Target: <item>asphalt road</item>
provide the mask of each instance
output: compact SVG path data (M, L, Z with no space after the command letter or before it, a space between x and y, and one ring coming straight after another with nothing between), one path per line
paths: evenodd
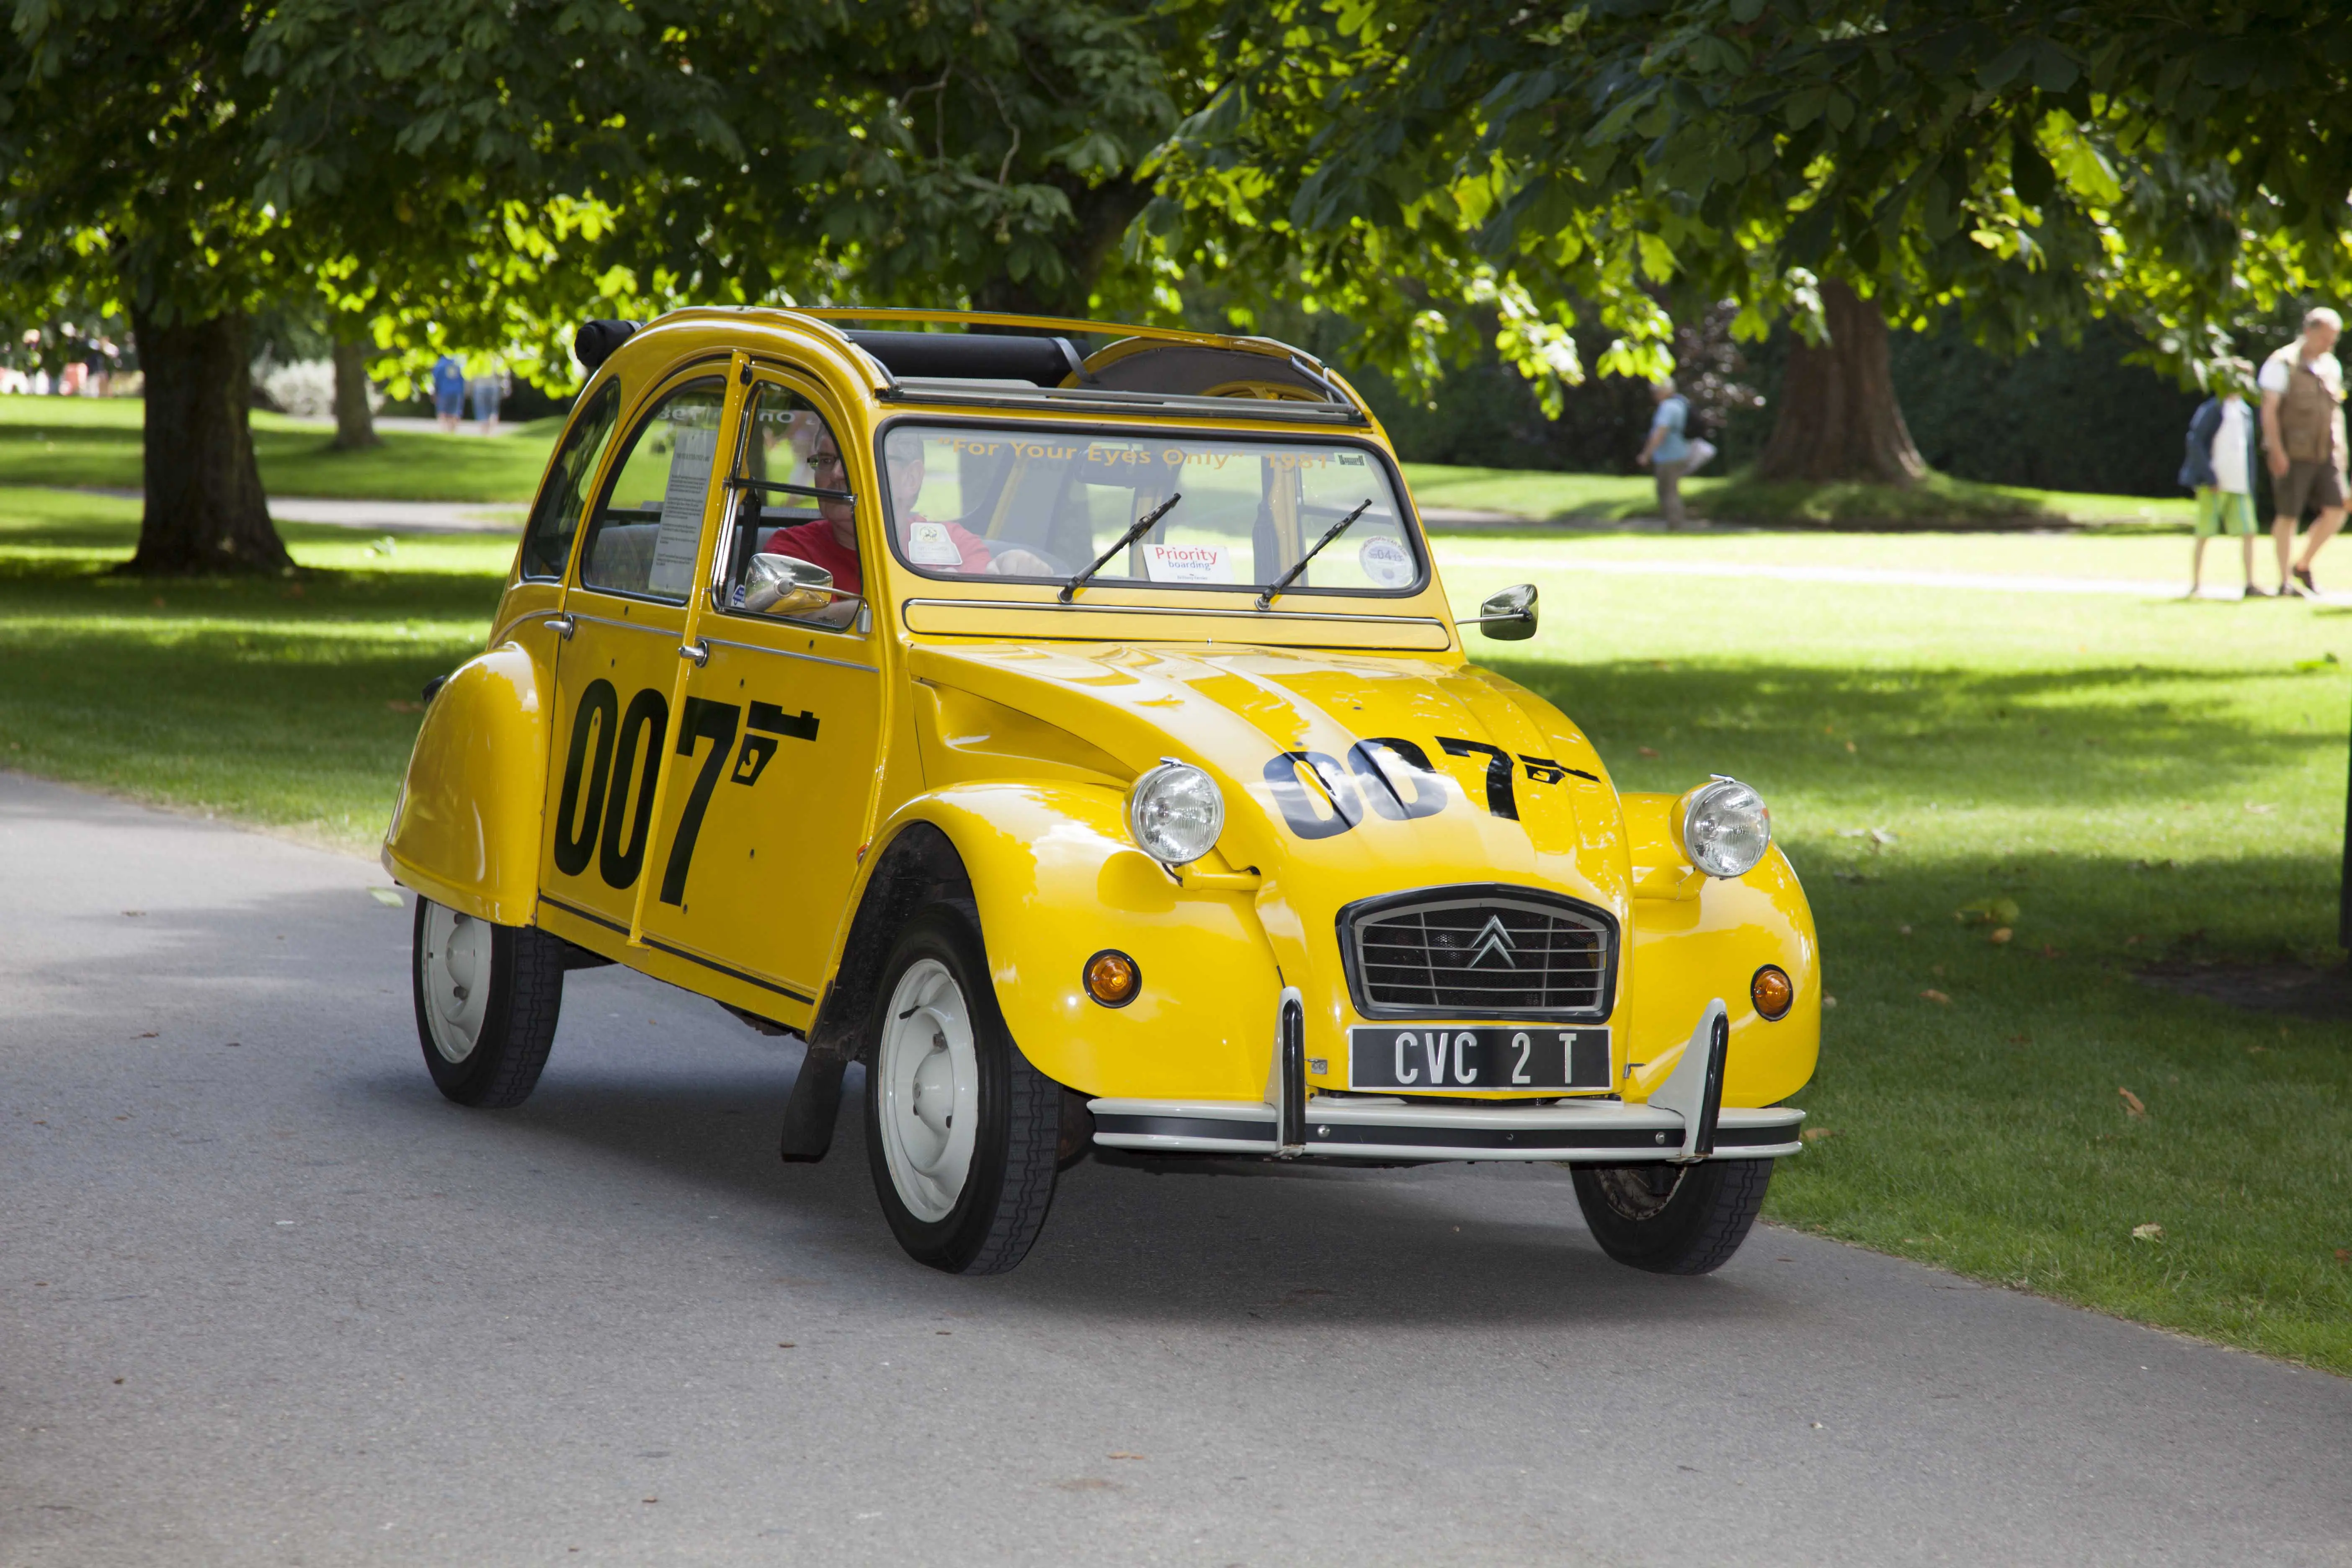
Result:
M1564 1173L1549 1169L1160 1174L1090 1162L1066 1175L1044 1241L1011 1277L952 1279L906 1261L880 1222L854 1121L822 1167L784 1167L772 1150L798 1048L762 1039L703 1001L610 969L574 975L556 1052L535 1100L516 1112L459 1110L430 1089L409 1015L406 914L370 898L383 876L369 863L0 774L0 1563L2352 1563L2352 1382L2231 1353L1787 1232L1759 1229L1733 1265L1707 1279L1659 1279L1610 1265L1581 1229Z

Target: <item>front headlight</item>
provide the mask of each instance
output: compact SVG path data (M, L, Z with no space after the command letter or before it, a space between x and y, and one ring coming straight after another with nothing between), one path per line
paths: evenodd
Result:
M1168 866L1181 866L1201 858L1214 846L1222 831L1225 813L1221 791L1206 772L1185 763L1166 760L1139 775L1129 791L1126 819L1134 840L1148 855Z
M1756 791L1740 782L1721 776L1688 793L1678 803L1682 842L1692 865L1711 877L1729 879L1743 876L1761 860L1771 842L1769 812Z

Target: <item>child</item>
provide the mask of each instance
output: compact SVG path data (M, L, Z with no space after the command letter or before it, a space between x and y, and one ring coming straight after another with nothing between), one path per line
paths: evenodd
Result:
M2256 527L2252 493L2254 427L2249 405L2233 390L2252 378L2252 364L2240 359L2217 363L2212 380L2215 394L2200 405L2191 418L2179 482L2195 492L2196 507L2190 598L2200 594L2203 552L2209 538L2224 531L2241 538L2245 597L2268 596L2253 581L2252 569Z

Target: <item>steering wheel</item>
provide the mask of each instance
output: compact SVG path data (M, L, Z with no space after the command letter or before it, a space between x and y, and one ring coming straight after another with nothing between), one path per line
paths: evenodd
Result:
M1034 545L1008 541L1001 542L990 541L992 562L1001 553L1013 550L1024 551L1044 562L1047 569L1044 575L1067 577L1073 571L1055 553Z

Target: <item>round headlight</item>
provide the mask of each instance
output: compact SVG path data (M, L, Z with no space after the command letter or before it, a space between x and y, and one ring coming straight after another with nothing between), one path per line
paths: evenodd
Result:
M1127 804L1127 824L1136 843L1149 855L1166 865L1180 866L1197 860L1215 845L1223 826L1224 807L1221 791L1208 773L1190 764L1167 759L1140 775L1131 788Z
M1755 790L1735 780L1720 777L1685 795L1680 804L1683 845L1693 865L1709 876L1729 879L1743 876L1761 860L1771 842L1769 812Z

